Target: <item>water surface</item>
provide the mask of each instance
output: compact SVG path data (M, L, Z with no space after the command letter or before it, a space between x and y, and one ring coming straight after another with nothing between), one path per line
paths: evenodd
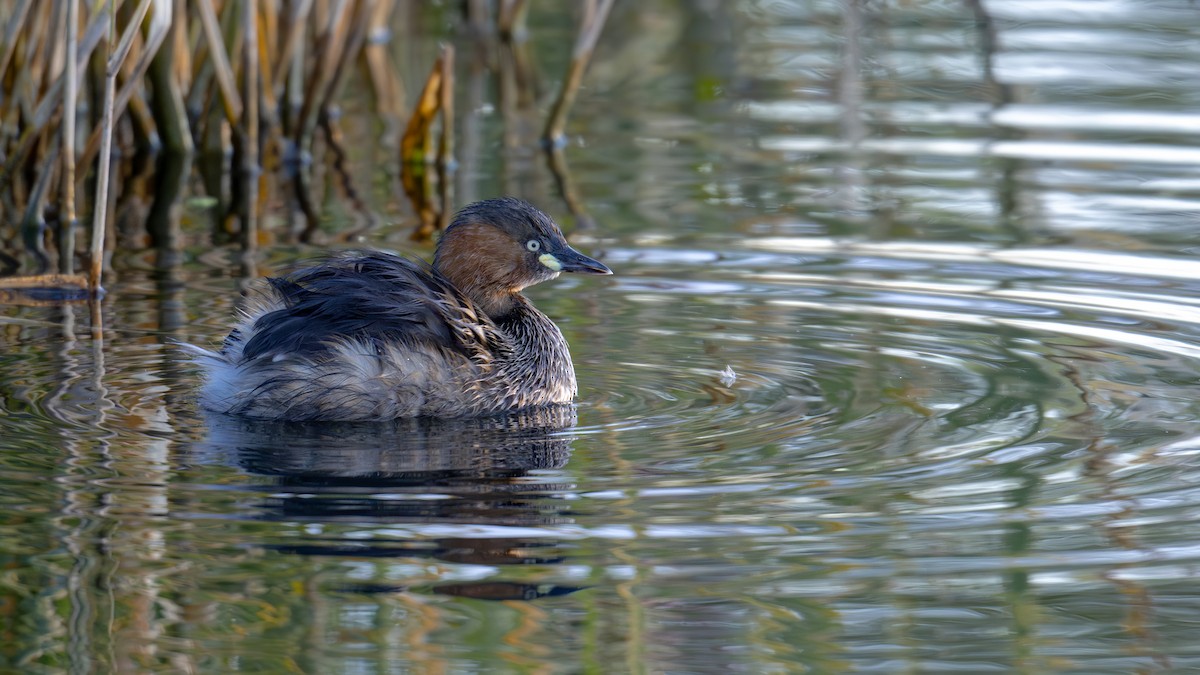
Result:
M115 255L99 334L84 307L6 306L0 309L0 616L0 668L23 672L1030 672L1184 672L1197 668L1200 486L1200 264L1195 229L1199 212L1200 13L1184 0L877 3L815 1L675 3L651 0L616 9L569 126L571 179L597 225L575 229L534 146L513 144L486 74L460 104L480 150L463 160L456 188L461 200L509 192L535 200L571 229L573 242L615 269L613 278L563 278L529 292L570 340L582 389L577 407L487 420L337 426L256 424L203 414L192 401L198 374L173 342L218 343L248 281L318 253L321 248L267 240L249 266L236 248L211 246L205 201L184 200L182 259L130 240ZM383 222L360 243L430 255L407 241L408 216L382 178L364 197ZM536 5L530 22L545 77L557 77L569 48L571 21ZM349 110L352 171L368 182L387 161L368 112ZM329 246L352 210L333 191L326 206ZM448 16L430 14L442 38L469 41ZM404 49L435 51L427 35Z

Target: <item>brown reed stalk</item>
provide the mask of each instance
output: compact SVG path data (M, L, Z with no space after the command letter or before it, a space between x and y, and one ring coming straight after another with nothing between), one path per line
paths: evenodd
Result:
M151 0L154 9L148 33L137 58L115 100L116 112L118 117L128 104L136 89L143 87L143 79L154 57L166 39L172 24L173 4L172 0ZM132 23L127 29L133 27Z
M608 15L615 0L596 0L588 0L568 71L548 119L542 138L549 143L562 143L564 139L564 131L567 116L574 101Z
M314 0L300 0L295 6L288 22L288 30L284 38L283 46L279 53L275 68L269 81L273 95L277 97L282 95L284 79L292 66L297 49L302 45L302 37L306 28L309 14Z
M388 67L388 53L386 48L387 22L395 6L394 0L383 0L376 4L369 19L368 31L366 44L363 49L363 58L371 86L375 96L377 114L386 120L389 126L397 124L405 106L402 85L396 78L395 69ZM394 129L388 129L390 135Z
M324 28L319 35L314 53L315 71L309 77L298 114L291 129L293 140L298 150L303 153L311 149L315 130L320 120L320 112L328 94L337 80L337 72L350 30L350 23L347 19L350 3L346 0L336 0L327 17L315 16L319 23L324 18ZM311 199L308 172L299 169L295 173L295 193L308 221L300 237L303 242L310 242L319 224L319 216Z
M371 13L371 8L360 4L360 9L350 21L350 28L340 48L333 71L320 101L321 110L327 109L341 92L347 74L350 70L350 64L360 52L365 41L370 23Z
M133 47L134 41L140 31L140 27L153 4L163 5L162 0L140 0L115 49L109 58L106 70L106 77L110 72L114 77L123 66L129 54ZM110 11L110 29L115 32L115 6ZM169 10L167 10L169 20Z
M431 130L441 102L441 88L443 75L442 58L438 57L420 94L401 141L401 164L422 164L431 160Z
M64 301L76 301L85 299L87 294L86 278L77 275L55 274L45 274L34 276L10 276L0 277L0 303L30 306L46 306L57 305ZM35 296L26 292L35 289L39 291ZM48 295L45 291L50 288L56 292ZM9 258L5 253L2 258Z
M174 0L173 17L167 38L169 42L157 51L151 63L148 76L153 88L154 95L150 101L156 126L168 152L176 154L191 154L194 150L192 135L186 111L176 65L179 58L180 35L187 32L187 14L181 11L181 0Z
M192 59L188 7L187 0L174 0L175 4L174 10L175 22L172 43L170 47L172 54L171 60L172 66L170 79L181 94L189 90L191 84L192 70Z
M260 46L260 62L262 53L274 54L278 46L278 5L274 2L258 3L257 21L259 33L257 42ZM269 77L263 79L260 88L265 88L270 81Z
M259 86L257 87L261 100L259 113L261 126L278 130L278 101L276 93L270 84L273 71L271 64L271 58L275 51L278 35L278 20L273 2L261 6L258 21L259 32L262 39L258 40L258 54ZM260 165L264 164L260 157Z
M352 175L346 170L345 163L346 154L341 139L341 133L337 121L337 115L333 109L333 100L340 94L354 57L361 52L370 24L373 8L363 3L352 20L352 27L343 43L336 65L325 90L320 104L319 123L325 133L326 141L334 159L332 167L341 184L346 196L365 221L368 228L374 225L374 218L368 206L355 186Z
M502 0L498 10L497 26L501 38L511 43L514 39L521 39L525 26L525 20L529 6L528 0Z
M454 75L455 53L454 46L444 43L441 48L441 81L439 91L441 119L441 128L438 152L439 193L441 204L438 226L443 231L449 226L450 218L454 210L453 201L453 183L450 176L455 169L453 153L454 145Z
M12 58L18 42L17 35L25 23L32 0L18 0L17 4L6 27L3 38L3 50L0 54L0 76L4 75Z
M186 61L189 65L186 75L176 76L182 84L185 97L185 108L191 114L199 114L200 111L209 109L205 102L211 97L212 91L211 82L214 76L214 69L212 61L209 57L209 44L206 37L208 32L202 29L194 36L195 42L190 41L180 51L180 55L186 54ZM196 136L197 140L203 136L198 128Z
M43 39L39 43L39 52L35 60L36 65L40 68L40 83L39 90L44 90L61 78L65 64L63 56L66 29L65 22L66 8L64 3L60 2L50 3L49 15Z
M327 25L319 38L315 53L316 71L309 79L302 105L294 130L296 143L303 148L308 148L317 120L317 114L331 83L334 79L336 71L349 29L347 18L348 0L337 0L329 16Z
M432 159L432 125L442 103L441 90L445 76L444 53L436 61L425 84L401 141L401 183L419 218L418 226L411 235L414 240L427 240L441 221L438 210L432 205L428 194L429 184L428 166Z
M229 60L225 42L211 0L197 0L196 5L208 48L209 61L215 75L227 119L232 126L237 127L242 116L243 106L236 87L235 78Z
M23 166L33 146L47 130L47 126L56 114L60 112L61 99L64 89L64 80L60 77L49 86L28 116L30 120L21 134L16 147L9 155L0 176L11 176L19 167ZM103 36L105 28L103 20L107 17L107 13L97 12L91 20L78 49L76 64L77 69L85 66L93 51ZM20 77L28 80L29 74L22 69ZM31 87L27 93L34 93ZM23 89L19 86L13 88L18 90ZM30 104L26 100L22 105Z
M314 142L328 146L335 177L358 209L370 215L347 170L334 107L358 58L375 92L381 116L404 119L403 91L386 47L387 24L399 5L395 0L291 0L287 3L217 0L185 0L128 0L116 17L121 0L7 0L12 6L0 32L0 118L10 122L0 126L0 185L7 183L0 200L10 223L29 213L40 222L46 197L59 204L59 271L72 270L79 208L94 208L88 286L99 290L112 212L110 190L119 190L118 130L133 128L138 143L161 134L167 148L186 152L194 138L212 138L216 150L227 150L230 130L238 141L233 207L224 214L242 216L242 236L253 239L270 182L263 179L263 167L279 167L278 157L304 157ZM400 144L406 178L417 177L421 197L413 201L422 217L422 237L445 225L453 210L455 157L454 49L444 47ZM565 119L613 0L589 0L580 27L573 61L545 130L560 139ZM502 34L521 35L529 0L496 0ZM298 179L295 187L312 229L318 225L313 201L321 194ZM88 92L103 93L104 103L90 102L98 117L79 130L80 99ZM284 85L297 94L295 124L278 119ZM81 188L95 175L95 205L81 207ZM320 186L324 161L296 172ZM284 155L283 135L298 142L299 153ZM187 114L199 112L203 129L191 129ZM101 40L105 40L106 58L90 59ZM218 180L212 194L219 194L231 186ZM476 2L473 11L477 19L488 3ZM198 13L188 28L189 10ZM317 124L325 133L314 141ZM189 111L183 98L198 106Z

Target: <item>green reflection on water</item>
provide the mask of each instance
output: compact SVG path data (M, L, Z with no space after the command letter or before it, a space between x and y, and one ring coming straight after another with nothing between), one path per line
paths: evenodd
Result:
M1129 159L1147 145L1187 149L1196 92L1190 24L1170 2L1140 5L1136 24L1120 13L1082 17L1052 3L984 4L999 35L997 54L981 53L976 15L967 4L645 2L617 7L569 129L572 178L598 225L575 236L618 272L611 280L561 280L530 291L570 340L582 383L577 425L523 434L339 431L335 437L228 427L205 417L191 403L197 374L170 340L219 341L245 280L311 256L318 249L266 240L254 271L242 271L236 250L211 247L212 213L202 193L185 196L175 267L138 239L117 249L102 343L89 336L85 310L6 306L0 334L0 617L0 669L19 671L388 672L409 670L531 672L839 672L856 669L1058 672L1146 672L1194 667L1195 469L1197 284L1167 268L1194 253L1195 176L1191 164ZM461 106L478 143L457 176L462 200L505 192L527 196L570 223L542 161L501 107L486 67L464 77L488 106ZM386 174L391 158L366 105L346 112L351 172L384 222L365 242L415 252ZM535 6L531 28L543 72L560 73L569 48L570 17ZM1030 247L1149 256L1150 265L1120 267L995 255ZM441 8L416 9L418 25L433 29L404 46L430 56L435 37L470 45ZM331 240L355 214L333 186L321 193ZM868 13L855 46L843 30L854 7ZM264 223L281 232L289 214L275 202ZM426 64L404 56L413 83ZM853 48L860 65L854 78L843 71ZM1043 141L1077 158L1045 156ZM1110 64L1134 65L1138 82Z

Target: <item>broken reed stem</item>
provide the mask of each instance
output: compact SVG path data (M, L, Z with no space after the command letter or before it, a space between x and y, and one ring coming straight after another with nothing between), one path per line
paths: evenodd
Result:
M435 63L419 96L401 141L401 153L400 160L403 165L422 164L430 161L431 131L432 123L440 104L440 91L443 73L441 56Z
M75 199L75 128L78 92L78 22L79 0L68 0L66 48L64 110L62 137L63 161L62 204L59 227L59 271L64 274L72 274L74 270L75 229L77 217Z
M599 5L595 6L595 0L589 0L574 49L569 69L546 125L542 138L550 144L563 142L566 118L573 103L609 12L615 0L599 0Z
M453 156L454 132L454 74L455 52L453 45L443 44L441 50L441 70L442 74L439 92L442 123L438 151L439 194L441 203L438 227L443 231L448 227L453 209L453 191L450 177L456 167Z
M434 158L432 152L432 124L440 109L444 70L443 66L445 54L443 53L435 62L420 94L402 138L400 146L401 183L419 217L419 224L411 236L416 241L427 240L440 224L440 213L430 202L429 168Z

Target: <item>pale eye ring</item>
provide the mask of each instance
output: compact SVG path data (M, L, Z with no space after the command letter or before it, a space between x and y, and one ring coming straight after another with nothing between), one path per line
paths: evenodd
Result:
M527 242L526 247L529 251L534 252L538 251L541 247L541 241L534 239Z

